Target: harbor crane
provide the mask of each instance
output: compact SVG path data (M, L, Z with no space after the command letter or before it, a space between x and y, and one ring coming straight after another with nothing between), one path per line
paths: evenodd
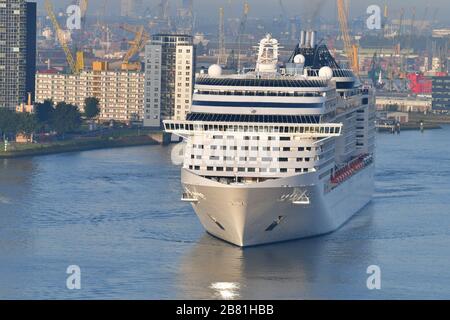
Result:
M143 49L146 43L150 40L150 36L145 30L144 26L132 26L124 24L119 26L124 30L134 34L135 36L133 40L129 41L130 47L123 58L122 63L122 67L121 65L122 70L131 71L141 70L141 66L140 62L130 62L131 59Z
M350 62L351 68L355 74L355 75L359 75L359 49L357 44L353 44L349 33L348 22L348 15L347 11L348 7L348 3L346 4L344 0L337 0L337 5L339 22L345 51Z
M237 69L240 70L241 68L241 53L242 37L245 32L248 16L248 15L250 11L250 6L247 1L244 4L244 9L242 18L240 19L240 23L238 33L238 50L237 65Z
M84 54L81 50L76 52L76 61L74 58L65 38L64 39L63 31L60 26L53 9L53 6L50 0L45 0L45 6L50 19L54 27L57 39L63 50L65 54L67 62L72 73L77 74L81 72L84 68Z
M222 6L219 10L219 49L218 64L222 66L226 66L227 62L226 50L225 45L225 32L224 13L224 9Z

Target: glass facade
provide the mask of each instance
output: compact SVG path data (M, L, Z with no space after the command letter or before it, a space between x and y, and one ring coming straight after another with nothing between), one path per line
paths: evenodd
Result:
M432 110L443 110L450 111L450 77L434 77L432 81Z
M26 63L26 4L24 0L0 0L0 107L14 108L24 100L26 94L25 83Z

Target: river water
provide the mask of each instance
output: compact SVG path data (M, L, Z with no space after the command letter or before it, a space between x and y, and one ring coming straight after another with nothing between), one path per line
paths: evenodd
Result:
M339 230L326 236L242 250L205 234L189 204L180 203L179 167L170 164L171 147L152 146L93 151L0 161L0 299L305 299L437 299L450 298L450 125L440 130L403 132L399 135L378 134L376 188L373 201ZM78 265L81 271L81 290L69 290L66 286L68 265ZM368 290L366 268L375 264L381 269L381 290Z

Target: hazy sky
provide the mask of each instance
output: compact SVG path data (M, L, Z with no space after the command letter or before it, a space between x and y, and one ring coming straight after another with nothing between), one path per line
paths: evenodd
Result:
M426 6L429 6L428 15L429 19L436 11L438 20L446 21L450 20L448 13L450 10L450 0L350 0L352 16L359 16L364 15L367 7L372 4L377 4L383 7L385 2L387 2L391 16L398 17L400 8L405 8L405 18L411 17L413 8L416 7L417 19L421 19L424 15ZM299 15L312 15L315 11L319 12L320 16L328 18L336 17L336 0L282 0L287 12L290 16ZM194 0L195 11L198 17L210 17L216 14L220 6L224 7L229 16L239 16L243 6L244 0ZM279 0L248 0L251 8L250 17L272 17L281 13ZM90 0L91 14L96 14L96 5L108 2L108 11L116 14L118 9L118 4L119 0ZM160 0L142 0L150 8L154 8ZM58 4L70 1L71 0L52 0L56 8ZM182 0L170 0L173 9ZM42 4L45 0L37 0L38 4Z

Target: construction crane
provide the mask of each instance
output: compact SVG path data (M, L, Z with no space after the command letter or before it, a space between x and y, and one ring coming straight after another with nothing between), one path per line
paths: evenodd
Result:
M351 65L351 68L356 75L359 75L359 49L357 45L352 43L349 32L348 23L348 16L347 12L348 6L348 2L347 4L342 0L337 0L337 5L339 22L341 31L344 44L344 48Z
M149 34L145 30L144 26L132 26L124 24L120 26L122 29L135 34L134 40L129 41L130 47L124 56L122 62L122 67L121 65L122 70L130 71L134 70L135 71L141 70L141 62L130 62L131 58L140 52L144 47L147 42L150 38Z
M169 0L161 0L158 6L159 8L159 19L163 21L165 25L164 28L170 30L171 26L170 15L170 4Z
M240 19L240 23L238 33L238 50L237 65L237 69L240 70L241 68L241 53L242 37L244 33L246 28L247 20L250 9L250 5L246 1L244 4L244 9L242 18Z
M225 32L224 13L224 9L222 6L219 10L219 47L218 64L222 66L224 66L227 64L227 60L225 44Z
M397 35L393 39L394 42L393 47L393 54L391 54L390 60L388 64L387 71L387 77L389 81L389 90L392 91L394 90L394 80L398 78L404 78L403 67L403 58L401 54L401 41L403 33L403 27L405 11L403 7L400 11L399 23Z
M72 53L67 44L63 36L63 31L60 26L57 20L56 16L54 12L52 3L48 0L45 1L45 6L50 19L55 29L56 36L60 44L64 51L70 69L73 74L77 74L81 72L84 68L84 53L81 51L77 51L76 56L76 61L73 57Z
M284 5L283 0L279 0L279 6L281 10L280 16L280 20L283 25L283 26L285 29L283 32L288 30L289 22L289 16Z
M86 15L88 7L88 0L79 0L79 7L80 7L82 23L83 27L85 26Z

